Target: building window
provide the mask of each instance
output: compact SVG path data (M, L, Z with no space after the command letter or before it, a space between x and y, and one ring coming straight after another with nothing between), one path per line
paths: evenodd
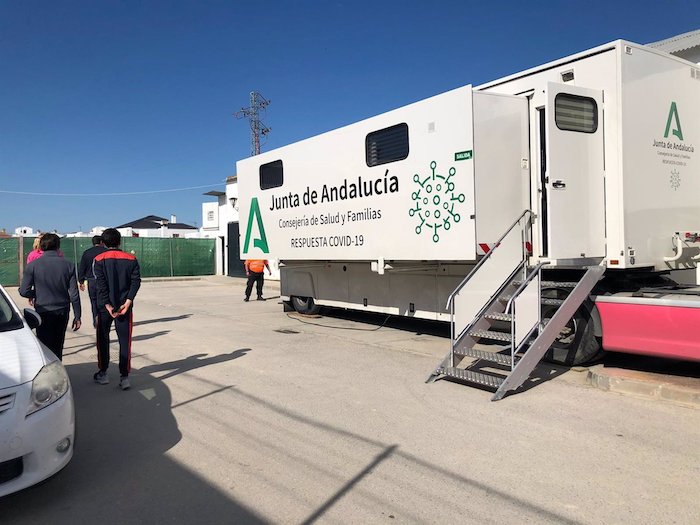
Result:
M181 235L177 233L173 233L172 237L175 238L179 238L180 236Z
M597 130L598 124L598 118L597 105L596 101L591 98L561 93L556 95L555 100L555 122L558 128L562 130L589 133L593 133Z
M370 167L406 159L409 152L408 125L403 123L373 132L367 135L365 143L366 149L366 164Z
M260 187L262 190L279 187L283 185L283 165L282 160L277 160L260 166L259 171L260 183Z
M207 214L207 220L209 221L213 221L214 219L214 211L208 211Z
M132 233L132 237L139 237L139 233L133 232Z

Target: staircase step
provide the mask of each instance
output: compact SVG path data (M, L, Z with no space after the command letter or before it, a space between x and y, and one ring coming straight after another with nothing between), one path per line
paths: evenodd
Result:
M553 305L558 306L564 303L564 299L547 298L541 297L541 304L546 305ZM507 303L512 297L512 295L502 295L504 296L499 296L498 300L503 303Z
M574 281L570 282L560 281L541 281L541 288L567 288L574 289L579 282ZM514 286L520 286L523 281L517 280L513 281Z
M491 312L484 315L484 318L492 320L510 322L512 319L512 314L501 312Z
M472 348L468 349L455 349L453 354L465 357L471 357L476 359L489 361L505 365L511 365L511 359L510 355L487 351L479 350Z
M498 388L503 383L504 378L499 377L463 369L450 367L445 367L438 370L438 372L443 374L446 376L494 388Z
M560 306L564 303L565 299L548 298L542 297L541 300L541 304L548 305Z
M473 337L485 338L492 340L507 342L511 342L511 333L500 332L485 330L473 330L467 334Z

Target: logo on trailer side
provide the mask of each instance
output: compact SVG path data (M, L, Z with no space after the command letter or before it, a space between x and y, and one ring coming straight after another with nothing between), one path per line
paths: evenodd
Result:
M675 101L671 103L668 117L664 135L664 138L668 138L669 133L671 126L672 120L675 119L675 123L676 127L672 130L672 134L678 138L679 140L683 141L683 136L679 117L677 109L676 103Z
M252 230L253 223L253 219L255 219L257 226L259 237L253 239L253 246L261 250L263 253L268 254L269 250L265 232L265 230L259 205L258 200L255 196L251 201L251 205L249 213L244 244L243 254L248 253Z
M422 179L418 173L413 176L413 180L419 187L411 195L414 202L414 207L408 210L409 216L418 218L420 222L415 229L415 234L420 235L425 225L428 231L433 233L432 237L433 243L438 243L440 239L438 231L441 228L447 231L451 228L452 222L457 223L461 220L461 216L455 209L455 203L465 203L465 197L463 193L455 194L455 183L450 180L457 173L454 167L449 168L448 177L436 173L437 163L433 160L430 164L432 174ZM471 159L471 151L459 158L455 155L455 160L466 160Z
M675 101L671 101L668 113L663 139L653 139L652 145L656 150L656 154L662 166L666 168L672 168L665 174L670 174L669 182L671 187L674 191L680 188L682 180L682 170L688 166L693 161L694 151L694 144L685 142L680 120L677 104Z

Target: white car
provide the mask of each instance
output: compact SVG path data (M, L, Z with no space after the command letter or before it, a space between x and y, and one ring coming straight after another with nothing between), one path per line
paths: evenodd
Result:
M69 379L64 367L54 354L40 343L31 330L42 322L37 313L27 307L22 314L0 285L0 497L33 485L55 474L68 464L73 454L75 420L74 403Z

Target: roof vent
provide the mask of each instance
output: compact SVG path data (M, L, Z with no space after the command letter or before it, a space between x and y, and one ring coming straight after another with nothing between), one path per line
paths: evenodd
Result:
M562 72L561 75L562 82L569 82L574 80L574 73L573 69L568 71Z

